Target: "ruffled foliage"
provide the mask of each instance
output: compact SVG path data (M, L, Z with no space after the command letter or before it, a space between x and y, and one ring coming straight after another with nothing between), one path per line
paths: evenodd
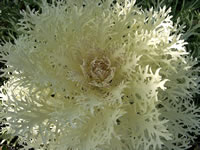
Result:
M187 149L195 139L194 135L199 135L200 111L195 105L192 99L199 91L199 68L195 67L197 60L190 57L185 48L186 43L182 38L182 27L172 21L171 10L164 7L156 11L152 10L143 10L135 5L135 1L89 0L70 0L66 1L54 1L50 4L45 1L40 5L41 12L29 9L20 13L24 17L20 21L18 31L22 34L12 42L4 42L0 47L0 61L6 65L2 76L10 80L1 87L2 106L1 118L6 118L6 123L10 128L9 133L19 136L22 145L27 149L33 147L37 149L78 150L156 150L164 149L169 150L174 149L178 150Z

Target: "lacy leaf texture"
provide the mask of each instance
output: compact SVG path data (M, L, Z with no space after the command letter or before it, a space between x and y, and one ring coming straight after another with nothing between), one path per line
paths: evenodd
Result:
M9 79L1 88L2 103L0 116L8 126L7 129L10 134L19 136L19 141L27 150L32 147L38 150L157 150L183 150L188 148L200 133L200 109L195 106L193 99L194 95L199 93L199 68L195 67L197 60L191 57L185 48L186 43L182 38L182 28L171 20L170 9L162 8L156 11L152 9L148 10L143 10L135 5L135 1L123 0L119 1L107 0L63 0L50 3L43 1L40 12L28 8L20 13L24 16L18 24L21 35L9 42L4 42L0 47L0 61L5 63L6 67L2 69L3 76Z

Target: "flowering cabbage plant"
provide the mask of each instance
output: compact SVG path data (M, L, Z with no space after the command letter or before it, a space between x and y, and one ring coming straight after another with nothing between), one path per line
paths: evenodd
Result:
M135 5L135 1L125 0L60 0L49 3L43 1L40 12L29 9L22 12L23 18L19 23L19 31L22 35L12 41L3 43L0 47L0 59L7 67L2 69L4 77L9 79L1 88L2 103L1 108L1 116L9 126L8 131L13 135L19 136L19 141L27 149L32 147L36 149L61 150L179 150L187 149L195 139L195 135L200 135L200 110L195 105L193 99L194 95L199 93L199 69L195 66L198 61L192 58L185 49L186 42L182 39L182 29L177 23L173 24L170 14L170 9L162 8L156 11L152 10L143 10Z

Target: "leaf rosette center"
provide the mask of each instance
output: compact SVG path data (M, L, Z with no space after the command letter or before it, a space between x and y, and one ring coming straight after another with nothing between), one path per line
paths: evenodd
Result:
M81 66L82 71L84 75L87 79L88 80L90 85L97 87L105 87L109 86L112 81L113 78L115 73L115 67L113 67L111 62L109 58L105 56L101 56L103 57L96 57L87 61L83 61L83 64Z

